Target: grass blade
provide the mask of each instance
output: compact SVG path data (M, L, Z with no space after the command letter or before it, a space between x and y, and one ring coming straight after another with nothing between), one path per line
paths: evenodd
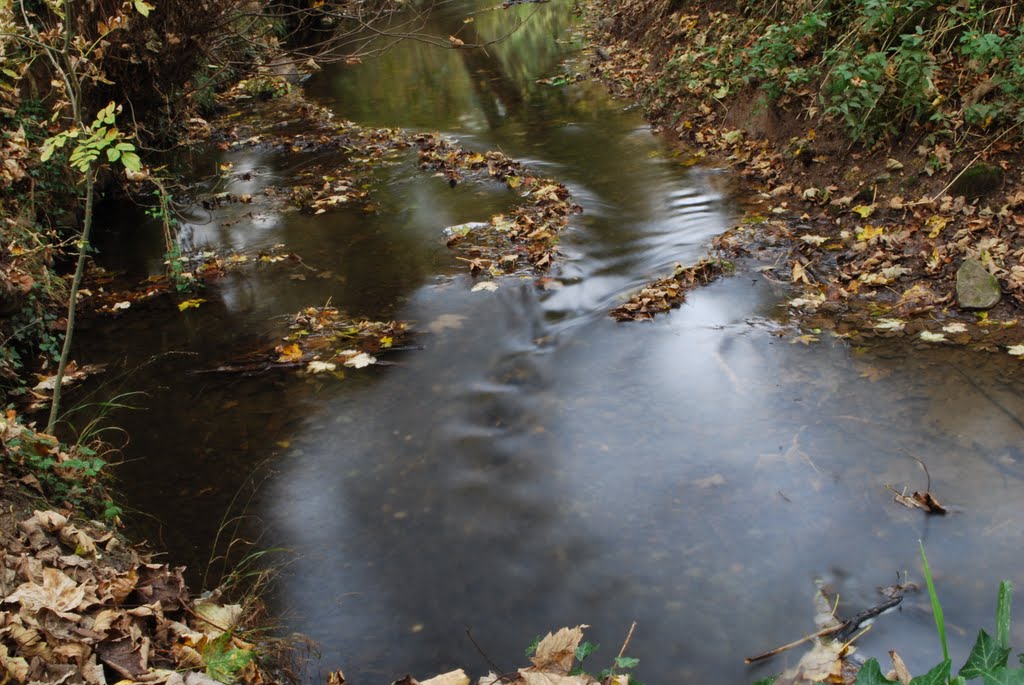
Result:
M919 541L920 550L923 566L923 570L935 621L942 648L944 661L949 659L947 638L942 608L936 593L932 577L922 541Z
M1009 638L1011 619L1011 614L1012 594L1013 590L1012 583L1008 580L1003 580L1000 585L998 597L996 620L996 639L1000 647L1005 649L1009 647Z

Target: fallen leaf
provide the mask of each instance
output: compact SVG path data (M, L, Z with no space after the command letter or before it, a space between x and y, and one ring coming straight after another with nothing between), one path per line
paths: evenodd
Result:
M81 615L73 612L81 607L85 599L85 588L63 573L55 568L47 567L42 570L42 584L31 582L24 583L4 599L4 603L19 603L32 613L45 609L50 610L62 618L72 621L80 621Z
M564 627L554 633L549 633L539 642L534 655L531 659L534 670L563 675L568 675L574 663L576 650L583 637L583 629L588 626L580 625L573 628Z
M471 681L462 668L448 672L420 682L420 685L469 685Z
M308 364L306 369L308 373L315 374L337 370L336 364L330 362L316 361L312 361Z
M191 299L180 302L177 306L178 306L179 311L184 311L191 308L198 308L207 300L200 298Z
M899 319L887 318L881 318L874 326L875 330L886 331L891 331L896 332L904 330L905 326L905 322Z
M964 333L968 332L968 327L963 323L959 322L955 322L943 326L942 330L947 333L951 334Z
M499 287L497 283L493 281L482 281L473 286L470 292L487 291L495 291L499 289Z
M866 219L872 215L876 209L876 205L872 204L873 205L857 205L850 210L859 215L861 218Z
M928 331L921 331L920 335L920 339L926 342L943 342L947 341L945 335L941 333L936 333Z
M1024 356L1024 344L1018 344L1016 345L1008 346L1007 349L1008 354L1015 356Z
M359 353L349 358L344 361L344 365L350 367L359 369L376 363L376 358L366 353Z
M280 363L287 363L299 361L302 359L303 353L301 347L296 343L283 347L279 350L280 355L276 361Z

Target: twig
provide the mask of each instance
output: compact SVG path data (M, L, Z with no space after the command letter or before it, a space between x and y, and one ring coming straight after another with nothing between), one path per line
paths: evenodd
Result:
M744 664L749 664L764 660L775 656L814 639L832 634L839 631L843 627L843 623L835 626L831 626L820 630L815 633L807 635L797 640L758 655L744 659Z
M495 664L495 663L484 651L476 641L472 635L469 627L468 626L464 628L468 638L480 654L493 670L497 674L503 674L505 671ZM504 675L500 677L504 680Z
M904 596L897 596L878 605L865 610L839 625L831 626L787 644L764 653L744 659L744 663L749 664L768 659L814 639L829 635L836 634L837 639L844 641L858 629L863 623L880 615L886 611L900 604ZM861 633L845 642L844 647L861 635Z
M618 654L617 659L623 657L628 647L634 632L637 625L637 621L633 621L633 622L625 640Z

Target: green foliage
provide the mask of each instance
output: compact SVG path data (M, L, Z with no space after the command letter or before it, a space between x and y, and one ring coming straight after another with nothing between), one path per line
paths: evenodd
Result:
M1024 685L1024 667L1008 668L1008 659L1011 651L1008 644L1012 588L1008 580L1000 584L996 614L996 638L992 638L984 629L980 630L971 652L956 678L952 678L951 667L952 663L948 656L944 621L925 553L922 544L921 551L924 573L942 645L944 657L943 661L926 673L911 679L911 685L943 685L947 683L963 684L980 679L986 685ZM885 678L876 659L871 658L861 667L855 685L891 685L897 682ZM1024 654L1018 659L1024 664Z
M981 0L941 3L936 0L821 0L808 12L806 4L746 2L745 18L711 16L710 25L696 25L667 61L654 95L662 98L683 91L718 99L745 86L756 86L768 102L783 104L800 102L811 116L821 115L842 122L852 140L867 145L917 126L936 133L954 134L961 122L982 128L1024 123L1024 26L1018 23L1012 4L997 5ZM968 77L937 79L940 67L959 71ZM758 36L750 43L737 37Z
M109 520L118 516L122 512L110 499L104 486L107 475L107 462L99 452L105 448L98 442L63 445L50 435L37 432L23 423L13 410L8 410L6 416L0 420L2 440L0 459L3 471L17 476L34 478L46 498L68 503L92 516L101 516Z
M221 683L230 684L235 682L239 673L253 658L253 653L248 650L238 649L232 645L232 635L229 631L206 644L202 651L202 656L208 675Z
M141 161L135 151L135 145L125 141L124 137L115 125L116 117L122 110L121 106L111 102L98 112L94 121L85 131L80 131L75 127L57 134L45 141L40 149L40 162L48 162L56 150L62 148L70 141L75 140L76 144L69 157L69 164L83 174L87 174L103 153L111 164L120 161L125 168L134 171L141 170Z
M948 645L943 612L934 585L933 579L922 542L919 541L923 569L934 618L941 644L944 661L949 659Z

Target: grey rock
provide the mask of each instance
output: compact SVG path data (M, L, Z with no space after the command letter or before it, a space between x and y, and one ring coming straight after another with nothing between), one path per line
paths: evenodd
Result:
M992 308L1000 301L1002 293L998 281L985 267L978 259L965 259L957 272L956 279L956 292L959 306L964 309L977 309L984 310Z
M969 198L980 198L997 190L1003 185L1004 175L1002 169L996 166L982 162L978 162L966 169L953 183L950 188L950 193L955 196L963 195Z

